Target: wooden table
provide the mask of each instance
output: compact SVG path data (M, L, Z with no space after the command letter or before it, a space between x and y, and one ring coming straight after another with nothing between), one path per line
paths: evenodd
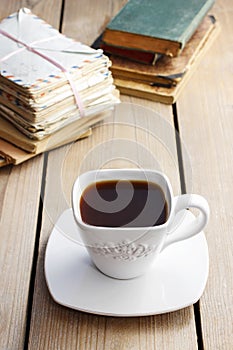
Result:
M151 143L142 131L117 124L111 126L111 134L108 126L101 126L94 129L92 136L75 144L70 148L66 146L35 158L18 166L8 166L0 170L0 212L1 216L0 235L1 298L0 321L0 350L33 349L70 349L184 349L229 350L233 348L233 252L233 237L232 233L233 221L232 209L233 183L232 179L233 169L233 111L232 90L233 8L231 0L217 0L214 8L214 12L221 24L222 30L219 36L204 58L177 102L173 107L140 99L122 96L122 101L141 105L150 108L159 113L173 132L169 134L170 144L174 151L169 161L169 152L163 152L164 147ZM173 312L154 316L127 318L98 316L69 309L54 302L49 293L44 277L44 257L46 245L55 221L69 204L64 202L64 197L69 199L69 194L78 166L88 152L97 144L108 140L111 135L144 143L157 159L161 168L173 181L175 193L190 191L199 193L206 197L211 207L211 218L205 233L208 242L210 262L209 276L205 292L195 305ZM1 0L0 9L0 19L22 7L28 7L36 14L66 34L90 45L99 35L110 18L118 12L126 0L87 0L83 1L65 0ZM141 116L148 130L160 130L155 120ZM179 137L174 136L176 129ZM62 177L62 186L58 183Z

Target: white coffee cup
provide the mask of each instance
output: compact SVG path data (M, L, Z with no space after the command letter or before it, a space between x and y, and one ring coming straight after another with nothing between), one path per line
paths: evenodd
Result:
M207 202L202 196L194 194L186 194L177 196L173 196L173 192L167 176L160 172L153 170L129 169L104 169L84 173L77 178L74 184L72 192L72 202L73 214L78 227L83 242L92 260L98 269L105 274L114 278L123 279L133 278L143 274L150 268L158 254L164 249L172 244L189 238L199 233L206 226L209 216L209 207ZM109 180L124 180L147 181L157 184L162 189L168 205L168 217L165 223L157 226L141 227L109 227L89 225L82 220L80 209L80 202L83 191L90 185L99 182ZM191 207L199 209L199 214L194 219L191 224L185 225L184 220L186 209Z

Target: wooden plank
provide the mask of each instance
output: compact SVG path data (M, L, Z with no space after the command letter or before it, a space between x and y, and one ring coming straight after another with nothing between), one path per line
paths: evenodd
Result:
M233 281L232 277L233 261L232 249L233 245L232 226L233 226L232 205L233 187L232 183L233 163L233 152L232 141L233 137L232 118L232 56L233 38L228 34L233 32L232 13L232 0L217 0L213 11L219 20L222 28L221 33L212 48L203 60L198 70L193 77L177 104L180 129L183 141L187 145L192 167L192 181L188 190L202 194L208 199L211 210L211 215L209 224L205 231L209 246L210 262L209 278L205 292L200 301L201 324L203 332L203 342L205 350L220 349L233 349L233 306L232 299ZM185 161L185 172L190 170Z
M0 258L1 280L0 295L1 293L1 326L0 349L22 349L24 345L27 320L27 310L29 289L33 257L36 232L43 166L43 156L39 156L34 159L23 164L15 167L10 166L0 169L0 213L1 217L0 226ZM59 9L58 1L53 1L49 2L49 7L47 1L20 1L22 7L29 7L37 14L43 16L47 20L51 20L54 25L59 25L59 17L56 18L56 10L54 11L52 5L56 5ZM3 18L19 9L19 2L16 0L12 1L1 0L0 18Z
M90 159L85 158L95 147L115 138L127 138L133 142L142 144L155 155L162 170L166 172L171 179L176 193L179 193L178 169L175 148L175 135L171 108L163 105L139 99L122 96L122 101L141 105L149 108L161 114L162 118L159 124L155 123L148 115L130 115L123 120L118 116L118 124L111 125L111 118L108 122L94 128L93 135L89 138L50 152L48 159L42 228L36 276L34 297L29 345L29 349L120 349L149 349L156 348L163 349L186 348L197 349L194 315L192 306L174 313L149 317L133 318L118 318L97 316L71 310L60 306L53 302L46 286L44 275L44 255L47 241L54 224L64 209L70 206L70 195L72 184L80 169L80 165L86 170L103 163L107 153L96 152ZM79 1L65 1L64 23L63 28L64 33L89 44L101 33L105 24L121 7L124 1L110 1L104 0L98 1L98 6L91 0ZM167 143L166 137L170 137L169 146L172 151L168 151L160 141L164 138ZM167 124L163 125L165 119L170 127L167 133ZM126 163L114 162L116 167ZM140 125L139 129L135 127L135 121ZM153 133L148 136L148 128ZM142 162L142 158L138 157L138 163ZM143 129L147 127L147 133Z
M42 167L43 165L42 158L38 157L32 161L13 168L9 166L0 170L0 184L1 192L0 196L1 208L1 215L0 230L1 234L0 255L1 281L1 326L0 349L14 349L23 348L27 316L28 290L29 292L30 274L32 265L38 210L41 181Z
M69 0L65 2L64 23L62 29L65 34L74 38L90 46L96 38L102 33L105 27L112 17L112 16L116 14L123 5L126 4L127 0L107 1L109 0L98 0L98 5L94 0L89 0L85 2L81 1Z
M109 138L128 135L128 140L137 142L146 138L145 132L128 126L124 127L122 123L116 126L104 125L93 130L93 135L89 138L54 151L49 154L46 182L46 188L44 204L43 225L41 236L39 258L37 270L29 347L32 350L36 345L38 349L51 348L72 349L77 345L81 349L104 348L102 349L135 348L151 349L153 342L158 346L174 349L174 344L178 346L187 344L187 338L191 349L196 349L196 340L193 308L187 308L176 313L152 317L135 318L131 319L123 318L118 319L110 317L105 320L102 316L89 315L70 310L55 304L49 295L44 278L44 255L47 241L54 224L64 209L70 206L70 195L73 182L78 173L80 164L88 153L99 144L106 142ZM162 158L158 158L164 166L171 178L175 179L177 169L173 167L167 155L168 163L164 154L159 153ZM93 158L84 165L86 170L96 164L104 163L104 157L102 153L95 153ZM149 142L154 143L155 151L160 150L161 144L157 145L149 136ZM114 162L114 166L121 166L121 163ZM45 310L39 314L38 310ZM168 339L173 339L169 344ZM61 334L60 338L56 334ZM169 114L167 110L167 118Z
M10 14L17 11L21 8L25 7L30 9L34 14L40 17L52 25L57 28L59 28L60 19L61 5L62 1L61 0L57 1L51 0L53 1L35 0L24 0L20 1L14 0L8 1L10 0L1 0L1 2L0 19L4 18Z

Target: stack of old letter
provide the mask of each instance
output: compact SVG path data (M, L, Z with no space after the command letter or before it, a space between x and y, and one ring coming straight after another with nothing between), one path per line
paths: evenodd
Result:
M113 80L109 69L110 63L109 59L103 54L102 50L96 50L65 36L26 9L22 9L3 20L0 24L0 154L0 166L9 163L17 164L40 153L54 148L88 135L91 131L90 127L107 116L112 107L119 102L118 92L113 84Z

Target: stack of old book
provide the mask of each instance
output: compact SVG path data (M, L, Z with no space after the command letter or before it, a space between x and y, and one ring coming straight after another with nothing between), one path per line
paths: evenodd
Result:
M122 93L150 99L169 104L174 103L196 67L216 36L219 30L218 24L213 15L208 15L209 10L213 7L214 0L175 0L146 0L129 0L126 4L107 26L103 34L101 46L110 57L112 64L111 68L116 85Z
M119 102L118 91L113 83L112 74L109 69L110 63L109 58L103 54L103 50L96 50L65 36L26 9L22 9L3 20L0 24L0 66L1 70L0 77L0 166L9 163L17 164L38 154L89 135L91 131L90 127L107 116L115 104Z

